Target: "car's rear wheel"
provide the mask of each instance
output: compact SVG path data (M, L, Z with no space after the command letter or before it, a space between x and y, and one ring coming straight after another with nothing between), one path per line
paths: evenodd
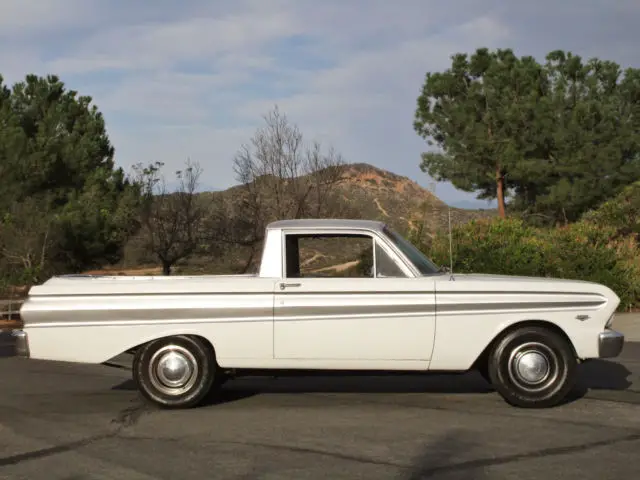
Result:
M507 333L497 343L491 352L488 364L488 373L492 384L498 393L510 404L515 406L544 408L556 405L563 401L571 390L575 382L577 363L572 347L563 336L552 330L537 326L526 326Z
M144 398L159 406L167 408L188 408L196 406L210 393L216 382L217 369L214 354L210 346L200 339L188 336L174 336L153 341L140 348L136 353L133 363L133 379Z

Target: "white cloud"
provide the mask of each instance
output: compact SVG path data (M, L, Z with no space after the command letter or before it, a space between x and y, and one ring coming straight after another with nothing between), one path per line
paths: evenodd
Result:
M120 70L138 70L172 68L181 63L192 61L202 62L207 60L216 61L221 58L228 63L245 63L241 57L269 42L293 34L300 33L300 29L287 12L252 11L222 16L198 17L133 25L115 26L104 30L89 38L73 56L56 60L50 63L51 68L62 73L72 74L115 69ZM254 58L249 64L256 62Z
M0 37L12 37L17 40L22 38L35 36L48 33L58 32L62 30L75 27L79 22L84 22L96 18L93 2L85 0L3 0L0 4Z
M121 0L101 1L95 0L4 0L0 6L0 39L12 48L0 50L0 64L7 79L16 80L31 72L59 74L69 87L92 96L106 118L119 163L125 167L138 162L165 161L169 172L180 167L187 155L205 166L203 184L224 188L234 182L231 164L234 153L261 123L263 115L277 103L290 119L299 124L305 135L336 146L350 161L371 163L411 177L426 185L429 179L418 168L420 152L427 148L411 127L416 99L427 71L447 68L452 53L472 51L479 46L516 48L516 53L540 56L554 48L571 49L586 56L597 55L631 64L639 62L637 29L619 26L638 24L640 9L634 0L617 1L615 9L605 0L567 0L561 7L549 0L507 3L497 0L458 0L446 3L434 0L350 0L251 0L228 2L155 0L153 5ZM446 199L470 197L440 185L437 192Z

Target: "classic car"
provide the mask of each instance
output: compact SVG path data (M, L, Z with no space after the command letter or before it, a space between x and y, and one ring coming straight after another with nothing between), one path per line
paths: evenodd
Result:
M611 328L620 298L608 287L587 281L478 274L456 274L436 265L417 248L384 223L376 221L339 219L279 220L267 225L258 272L236 275L124 276L74 275L56 276L31 288L20 310L24 328L14 331L18 356L43 360L105 364L127 352L131 357L132 376L144 399L166 408L187 408L200 404L210 393L215 395L226 380L243 375L333 372L380 373L479 372L509 404L521 407L550 407L563 401L573 386L579 364L586 359L616 357L623 348L624 336ZM340 268L310 268L309 242L331 240L337 253L354 252L350 240L365 245L353 261Z

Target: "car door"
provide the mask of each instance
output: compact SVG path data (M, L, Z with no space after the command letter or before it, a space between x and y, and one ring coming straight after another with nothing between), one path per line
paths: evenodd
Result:
M274 356L276 360L295 360L303 362L320 362L318 366L344 365L348 368L357 368L378 362L381 368L387 368L393 363L407 361L429 361L433 346L435 330L435 286L432 278L411 276L389 247L375 233L359 233L353 235L342 233L332 236L338 239L339 250L349 251L348 240L356 237L370 244L370 255L359 253L357 261L341 263L335 268L352 268L351 274L342 272L338 275L309 276L309 272L327 271L321 268L315 270L300 268L310 259L325 253L307 252L307 260L301 253L299 242L305 236L298 233L285 234L286 265L283 277L275 284L274 305Z

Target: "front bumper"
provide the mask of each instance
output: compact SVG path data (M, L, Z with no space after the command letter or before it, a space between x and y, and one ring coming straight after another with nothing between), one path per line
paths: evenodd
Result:
M599 334L598 343L599 358L608 358L617 357L623 349L625 337L622 333L609 329L607 329Z
M22 330L12 330L12 336L14 337L15 347L15 356L25 358L29 358L30 354L28 336L26 332Z

